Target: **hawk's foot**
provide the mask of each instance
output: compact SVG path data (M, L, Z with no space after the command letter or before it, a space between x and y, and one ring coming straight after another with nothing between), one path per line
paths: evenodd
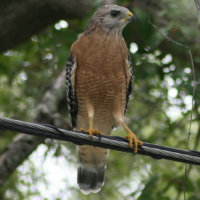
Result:
M121 121L121 126L123 127L127 134L126 138L127 138L129 143L129 147L132 148L134 145L134 153L137 153L138 151L138 146L142 146L143 145L143 141L142 143L141 141L137 139L136 135L131 131L125 123L124 121Z
M90 130L83 128L80 129L80 130L87 133L91 136L96 135L100 135L100 132L98 130L92 129L88 129Z
M127 132L128 135L125 137L127 138L129 143L129 146L131 149L134 145L134 153L137 153L138 151L138 146L142 146L143 144L143 142L137 139L136 135L132 132L130 131Z

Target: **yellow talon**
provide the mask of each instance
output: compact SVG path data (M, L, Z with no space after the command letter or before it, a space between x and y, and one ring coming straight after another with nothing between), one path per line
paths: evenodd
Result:
M138 146L142 146L143 144L143 142L137 139L136 135L132 132L128 132L128 136L125 137L127 138L129 143L128 145L131 149L134 145L134 153L137 153L138 151Z
M96 135L100 135L100 132L98 130L92 129L88 129L90 130L83 128L80 129L80 130L87 133L91 136Z
M93 128L93 118L89 118L89 129L81 128L80 130L87 133L91 136L96 135L100 135L100 131L97 130Z
M100 132L99 131L94 129L90 129L89 132L90 137L91 136L96 135L100 135Z
M143 144L143 142L137 139L136 135L132 132L124 122L123 120L121 123L121 125L127 133L128 135L125 137L128 139L129 145L128 145L131 149L134 145L134 153L137 153L138 151L138 146L142 146Z
M82 132L89 133L89 131L87 129L83 128L80 129Z

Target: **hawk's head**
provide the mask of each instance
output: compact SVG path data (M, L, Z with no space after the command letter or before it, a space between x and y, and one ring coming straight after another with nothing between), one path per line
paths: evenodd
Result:
M105 5L101 7L94 13L94 14L90 20L88 26L86 30L86 32L90 32L94 30L99 27L99 28L103 28L111 32L113 31L116 32L122 32L123 28L127 25L128 22L135 20L135 17L127 8L116 5Z

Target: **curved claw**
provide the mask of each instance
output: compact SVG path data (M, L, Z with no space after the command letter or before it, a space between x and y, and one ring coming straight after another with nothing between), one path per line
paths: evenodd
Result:
M128 136L125 137L127 138L129 143L129 147L132 148L134 145L134 153L137 153L138 151L138 146L142 146L143 144L143 142L137 139L136 135L132 132L128 132Z
M89 129L89 135L91 136L96 135L100 135L100 132L97 130L93 129Z
M93 129L89 129L81 128L80 130L87 133L91 136L96 135L100 135L100 132L97 130Z
M129 143L129 147L132 148L134 144L134 153L137 153L138 151L138 146L142 146L143 144L143 142L137 139L136 135L130 130L123 120L120 122L121 125L127 133L128 135L125 137L127 138Z

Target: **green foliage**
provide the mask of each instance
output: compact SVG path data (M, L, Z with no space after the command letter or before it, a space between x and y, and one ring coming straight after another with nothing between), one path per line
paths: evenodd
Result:
M200 132L200 94L199 90L200 61L199 30L195 13L195 9L191 2L185 0L177 1L166 1L162 0L156 13L152 13L151 9L145 10L138 7L134 9L138 20L133 24L128 25L123 33L129 47L132 42L138 46L136 53L131 53L134 69L134 85L133 94L129 104L127 117L130 128L143 140L152 143L186 149L190 115L193 77L188 50L169 42L162 36L149 24L149 20L158 25L160 31L178 41L190 46L192 51L195 65L196 83L196 90L191 133L190 148L200 150L198 143ZM84 195L72 184L66 179L66 186L62 188L52 182L45 180L45 169L40 170L31 158L23 166L28 166L28 170L21 168L17 170L4 187L0 191L0 195L5 199L33 199L39 197L39 199L97 199L108 199L169 200L173 199L178 200L183 199L184 164L161 160L154 160L148 157L136 156L119 152L110 151L110 153L106 175L106 181L102 191L98 194ZM87 15L84 19L68 21L70 27L64 28L56 28L56 25L50 27L39 34L33 36L26 42L19 47L0 54L0 115L27 121L31 121L35 115L34 109L49 86L65 66L67 53L71 45L84 28L89 17ZM65 158L68 163L76 163L76 155L74 146L70 144L54 142L45 144L49 148L40 156L52 160ZM200 198L200 186L199 168L191 166L185 190L189 200L196 200ZM15 134L0 131L0 153L4 150L13 138ZM41 183L45 184L48 190L49 184L59 188L52 196L43 195L40 188ZM125 135L123 131L119 129L114 131L112 135ZM121 0L120 3L125 4L130 2ZM31 185L36 185L37 189L33 189ZM61 113L64 119L66 114ZM68 150L66 154L65 146ZM49 151L54 152L49 155Z

